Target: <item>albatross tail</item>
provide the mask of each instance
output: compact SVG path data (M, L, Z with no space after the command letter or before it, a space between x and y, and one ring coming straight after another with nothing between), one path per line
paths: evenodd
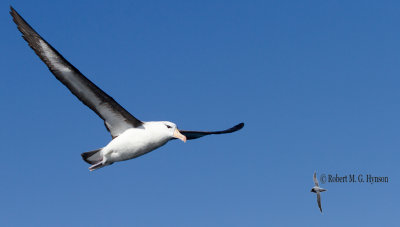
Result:
M84 161L92 165L92 166L89 167L89 170L92 171L112 164L113 163L109 163L103 162L103 157L101 153L102 148L96 150L82 153L81 155Z
M92 151L82 153L81 155L84 161L92 165L96 164L102 161L103 159L103 158L100 151L103 149L102 148Z

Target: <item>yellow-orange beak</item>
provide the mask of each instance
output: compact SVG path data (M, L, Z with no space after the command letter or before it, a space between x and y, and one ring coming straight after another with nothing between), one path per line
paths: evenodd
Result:
M187 139L186 136L182 135L179 131L178 129L175 129L173 136L175 138L182 140L184 142L186 142Z

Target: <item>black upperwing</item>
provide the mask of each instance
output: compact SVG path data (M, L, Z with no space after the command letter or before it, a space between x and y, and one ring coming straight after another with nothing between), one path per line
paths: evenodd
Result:
M196 139L207 135L216 134L222 134L231 133L239 130L243 128L244 127L244 123L241 123L231 128L221 131L193 131L179 130L181 134L185 135L188 141L189 140Z
M88 79L77 69L71 64L37 33L12 7L10 13L19 30L23 34L23 38L27 41L29 45L46 65L56 78L60 81L81 101L96 113L99 117L103 119L106 126L113 138L115 138L129 128L141 126L143 123L134 117L113 99Z

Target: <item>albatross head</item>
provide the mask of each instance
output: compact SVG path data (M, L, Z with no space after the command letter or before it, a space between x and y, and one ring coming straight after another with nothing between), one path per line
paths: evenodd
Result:
M186 136L181 134L177 127L174 123L166 121L159 121L157 122L151 122L153 127L157 128L157 131L163 134L168 136L171 139L179 139L183 141L184 142L186 142Z

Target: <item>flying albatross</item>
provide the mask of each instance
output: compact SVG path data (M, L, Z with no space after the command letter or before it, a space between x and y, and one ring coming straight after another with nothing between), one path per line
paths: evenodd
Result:
M83 160L90 164L89 170L92 171L112 164L116 162L132 159L147 153L164 145L170 140L179 139L183 141L195 139L212 134L222 134L234 132L243 128L244 123L241 123L231 128L220 131L194 131L178 130L176 124L166 121L140 121L128 112L111 97L104 92L87 78L77 69L71 64L35 31L11 6L10 13L20 32L29 45L46 65L58 80L62 83L82 102L95 112L99 117L103 119L107 130L111 133L112 139L105 147L92 151L81 154Z
M317 201L319 208L322 214L321 200L321 196L320 193L328 190L319 187L319 183L317 179L316 172L314 172L313 179L315 185L311 190L311 192L313 192L317 194Z

